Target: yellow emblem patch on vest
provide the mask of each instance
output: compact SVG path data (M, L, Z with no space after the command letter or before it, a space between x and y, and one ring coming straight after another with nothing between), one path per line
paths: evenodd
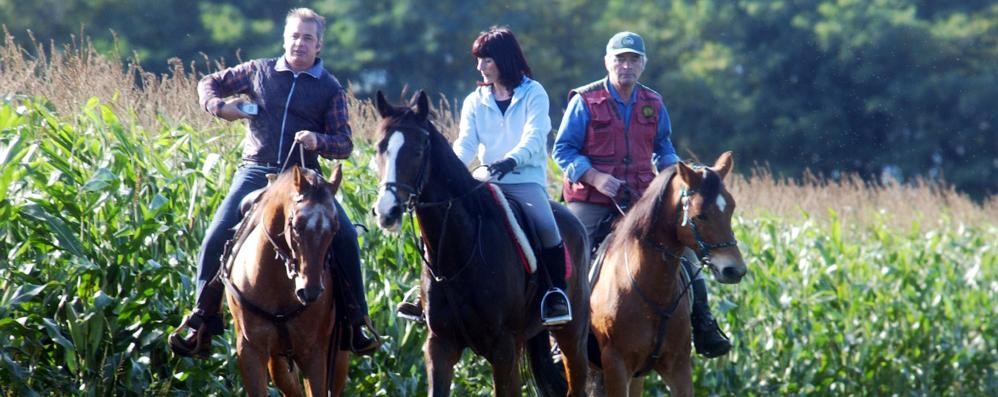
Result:
M642 113L644 117L649 118L653 116L654 114L654 109L650 106L647 105L642 108Z

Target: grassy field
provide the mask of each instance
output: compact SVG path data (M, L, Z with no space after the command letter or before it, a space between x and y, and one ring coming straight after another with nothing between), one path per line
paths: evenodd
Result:
M237 165L242 124L216 121L198 109L195 96L196 65L176 65L172 75L154 77L127 63L97 55L85 42L57 53L31 58L8 37L0 51L0 262L0 395L132 395L243 394L235 365L232 330L218 341L212 360L175 359L166 347L166 336L192 306L194 260L203 232ZM738 203L736 233L751 272L740 285L712 284L712 305L735 345L732 353L718 360L694 359L696 395L924 395L989 396L998 394L998 313L993 298L998 295L998 198L977 203L941 185L931 183L868 185L853 178L784 180L747 165L764 159L739 159L736 152L736 176L727 182ZM426 392L421 345L426 330L394 319L393 305L414 292L419 265L412 235L385 236L367 216L378 183L367 168L372 151L367 137L377 121L369 102L351 100L351 114L359 148L351 160L343 162L346 178L339 197L355 222L370 225L361 242L373 318L388 342L373 358L353 359L348 395L417 396ZM454 395L487 395L491 379L482 361L467 354L457 370ZM445 101L437 104L441 128L453 132L454 114ZM668 393L653 376L647 384L648 396Z

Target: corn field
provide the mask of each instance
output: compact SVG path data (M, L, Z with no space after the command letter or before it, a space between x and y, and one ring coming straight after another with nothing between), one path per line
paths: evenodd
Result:
M238 162L242 124L207 120L195 106L136 107L129 103L133 69L119 67L102 78L120 81L71 101L82 93L42 89L25 90L6 79L13 69L46 72L71 66L84 76L89 62L110 62L77 49L80 62L33 64L7 42L0 71L0 180L0 396L94 395L242 395L231 327L217 340L210 360L179 359L170 352L165 339L193 305L195 259L201 238ZM998 396L998 310L993 302L998 294L998 199L975 203L953 191L931 184L873 186L851 180L781 180L760 169L727 181L739 205L734 227L750 273L739 285L711 284L711 304L734 345L730 354L715 360L693 359L696 395L745 396L794 395L909 395ZM399 235L385 235L367 215L375 197L377 181L367 165L373 153L369 135L377 121L369 102L352 99L350 109L358 147L352 159L342 162L346 176L338 197L354 222L371 226L359 229L371 314L386 343L373 357L352 359L347 395L419 396L427 393L421 347L426 328L394 319L395 304L412 296L418 283L419 257L409 226ZM467 352L456 370L453 395L489 395L492 379L485 362ZM145 84L146 91L168 86L175 103L194 103L193 74L179 67L177 76L145 76L153 81L179 81L182 86ZM443 130L453 131L453 116L444 100L437 108ZM648 377L646 395L669 394L657 377Z

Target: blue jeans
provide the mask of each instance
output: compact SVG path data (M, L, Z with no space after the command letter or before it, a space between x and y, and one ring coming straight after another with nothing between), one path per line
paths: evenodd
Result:
M202 242L197 264L196 308L210 308L209 315L220 305L221 295L205 294L205 286L215 278L220 268L222 255L225 245L234 235L234 228L242 218L239 207L241 201L247 194L267 186L266 174L280 172L278 168L253 165L241 165L234 175L228 193L217 210ZM361 315L366 315L368 309L363 282L356 229L339 202L334 200L337 208L340 227L332 242L332 246L339 269L356 301L360 304L359 310ZM212 302L202 302L206 298Z
M542 244L542 248L549 248L554 247L563 242L549 202L549 198L543 186L535 183L498 183L505 194L518 202L528 218L532 220Z

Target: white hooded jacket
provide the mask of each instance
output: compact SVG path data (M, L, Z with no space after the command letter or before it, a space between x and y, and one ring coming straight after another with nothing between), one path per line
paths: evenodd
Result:
M535 183L546 187L547 149L547 139L552 127L549 115L549 98L541 84L525 76L523 80L514 90L510 105L503 114L496 103L491 86L480 86L466 97L462 106L458 137L453 144L453 149L457 155L467 166L476 156L484 166L508 157L513 158L518 166L497 183Z

